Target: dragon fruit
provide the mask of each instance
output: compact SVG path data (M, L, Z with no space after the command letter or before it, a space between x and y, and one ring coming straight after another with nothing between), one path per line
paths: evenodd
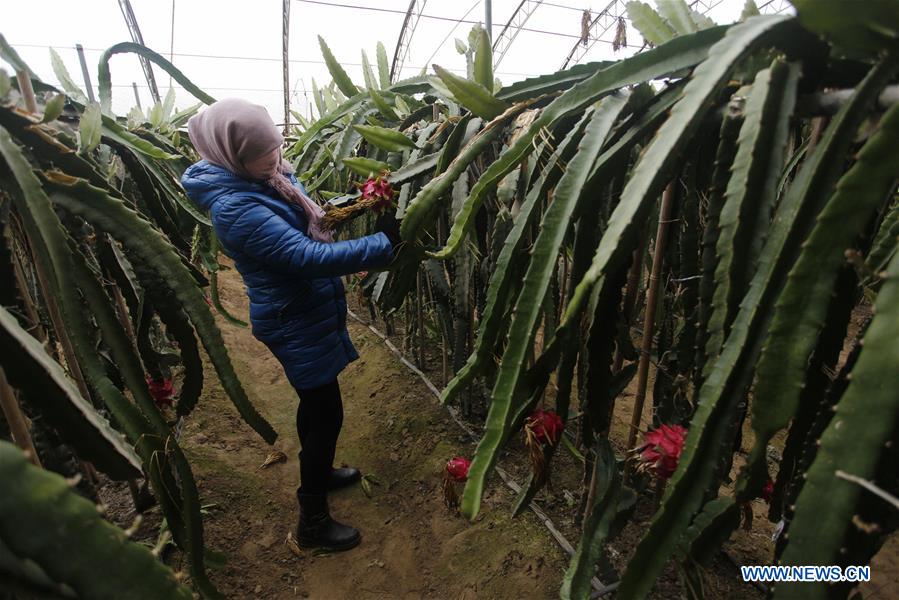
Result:
M459 496L455 485L466 482L471 462L469 459L458 455L447 462L445 468L442 487L444 503L448 508L453 509L457 508L459 503Z
M146 381L148 386L149 392L155 403L160 408L173 405L173 381L169 378L164 378L157 380L149 376Z
M390 184L384 176L378 176L369 179L363 183L358 185L361 192L361 200L366 202L371 210L379 213L384 211L392 206L392 202L395 192Z
M687 433L687 429L679 425L670 425L664 424L656 429L648 431L644 437L644 444L637 449L642 470L653 470L658 478L662 480L667 480L675 473L684 444Z

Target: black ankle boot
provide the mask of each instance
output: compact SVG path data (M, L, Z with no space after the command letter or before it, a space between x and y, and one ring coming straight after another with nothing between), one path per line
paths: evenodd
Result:
M356 483L361 480L361 472L357 469L349 467L333 468L329 477L328 486L328 490L332 491L347 487Z
M357 529L340 523L331 518L328 507L326 494L306 494L297 492L300 511L300 517L297 529L297 541L300 546L306 548L322 548L327 550L336 551L348 550L358 545L361 540L361 534Z

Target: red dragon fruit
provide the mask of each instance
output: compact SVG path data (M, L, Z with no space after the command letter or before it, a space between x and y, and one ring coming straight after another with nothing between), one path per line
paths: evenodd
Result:
M455 482L463 482L467 481L468 472L472 461L464 457L458 456L449 460L446 465L446 472Z
M562 419L554 410L536 409L527 420L525 426L533 435L536 441L542 444L548 444L553 445L557 443L564 428L564 423Z
M772 500L774 491L774 481L770 478L768 478L761 492L760 496L766 503L770 504Z
M675 473L684 444L687 433L687 429L679 425L670 425L664 424L656 429L648 431L644 437L644 444L637 449L642 470L652 469L660 480L667 480Z
M444 502L447 507L451 509L458 507L458 492L456 488L456 483L464 483L467 479L471 461L463 456L456 456L446 463L443 481L443 490Z
M157 380L149 376L146 381L149 389L150 394L157 406L161 408L173 405L173 381L169 378L164 378Z
M361 192L361 200L370 202L369 206L371 210L378 212L382 212L392 206L392 202L395 192L385 176L381 175L371 178L358 186Z
M564 426L564 421L554 410L536 409L527 419L524 426L525 438L525 444L528 449L532 470L535 480L542 482L546 481L549 477L544 450L544 446L555 446L561 437Z

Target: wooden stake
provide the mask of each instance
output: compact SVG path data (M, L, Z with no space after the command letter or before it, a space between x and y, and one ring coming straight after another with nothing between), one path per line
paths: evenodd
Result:
M637 387L627 444L626 448L634 448L640 428L647 387L650 357L652 346L654 324L658 295L659 284L665 247L670 223L669 222L675 189L675 181L671 181L667 187L662 197L654 249L651 275L646 292L646 301L641 348L637 374Z
M9 426L13 441L17 445L27 453L29 461L36 466L41 467L40 461L29 432L28 422L19 405L13 389L7 381L4 370L0 366L0 405L5 418Z

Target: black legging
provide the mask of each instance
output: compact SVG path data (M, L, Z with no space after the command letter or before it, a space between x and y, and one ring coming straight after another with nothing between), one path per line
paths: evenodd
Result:
M337 441L343 421L343 413L342 400L339 385L336 379L328 384L315 388L297 390L300 400L297 412L297 430L301 444L300 460L301 492L311 494L324 494L327 490L327 484L334 461Z

